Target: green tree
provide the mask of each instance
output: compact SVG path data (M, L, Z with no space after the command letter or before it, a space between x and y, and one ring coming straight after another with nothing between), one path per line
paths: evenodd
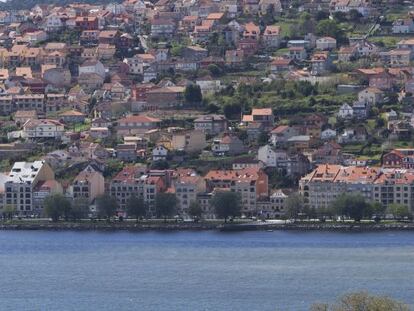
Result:
M131 196L128 201L126 205L127 215L135 217L138 223L138 219L145 216L147 211L145 201L141 198L139 198L135 196Z
M215 64L209 64L211 65L207 65L209 66L207 67L209 71L212 76L217 77L221 75L222 71L220 67Z
M201 90L199 85L193 84L189 84L186 88L184 92L184 97L186 102L190 104L198 104L202 102L202 95Z
M193 218L194 221L198 221L201 217L203 212L201 207L199 203L196 201L191 202L191 203L189 207L189 212L188 210L189 215Z
M349 20L355 23L359 23L361 18L364 16L356 10L355 9L351 9L353 10L350 10L348 14L349 16Z
M48 217L52 218L52 221L57 222L61 216L64 216L65 220L69 218L71 210L71 204L69 200L61 194L52 194L45 198L44 203L44 209L47 216Z
M162 218L164 218L165 223L167 219L167 218L173 216L176 212L177 202L178 204L175 194L171 193L160 193L156 195L155 205L155 209L157 217Z
M346 216L356 221L360 221L365 217L372 217L373 212L372 211L371 206L365 199L362 195L358 194L343 194L336 199L333 203L332 206L336 213L335 215Z
M104 194L97 197L96 200L98 214L100 217L104 217L109 221L111 217L115 215L116 210L118 209L118 205L116 199L112 197L107 194Z
M7 219L11 220L15 214L17 210L15 205L10 204L6 204L4 207L3 212L3 217L7 218Z
M304 209L304 201L302 196L298 193L293 193L286 199L285 203L286 209L286 213L289 219L297 219L300 213L302 213Z
M241 211L241 198L240 194L234 192L228 191L220 191L215 193L212 199L210 204L214 207L216 215L220 218L224 218L225 222L227 222L227 218L239 216Z
M370 205L371 210L373 214L377 215L382 217L385 213L386 211L386 206L385 206L380 202L371 202Z
M405 218L406 217L410 218L412 214L411 213L409 209L406 205L394 203L395 204L390 204L388 207L389 212L392 214L395 219L400 220Z
M311 306L311 311L360 311L364 310L369 311L409 311L409 307L406 305L400 302L385 296L377 296L371 295L365 292L358 292L356 293L347 294L341 297L336 303L332 304L316 304Z
M343 44L345 40L345 36L344 32L339 25L335 20L325 19L320 21L319 21L316 27L316 31L317 35L322 36L329 36L334 38L339 42Z
M72 217L75 221L78 220L88 217L89 211L89 202L87 198L79 197L81 198L76 198L73 200L71 213Z

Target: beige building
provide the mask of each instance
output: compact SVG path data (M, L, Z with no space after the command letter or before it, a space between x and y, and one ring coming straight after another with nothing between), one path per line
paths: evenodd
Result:
M105 193L104 178L102 174L90 166L88 166L77 175L72 183L71 188L72 199L84 198L89 200L89 202L93 202L97 197Z
M353 166L345 167L337 165L329 165L325 164L319 166L312 172L300 180L299 185L299 189L309 207L314 208L329 208L339 195L346 193L357 193L361 195L368 201L373 201L380 202L386 207L393 203L407 205L413 212L414 208L414 170L410 169L385 168L371 167L361 167Z
M190 153L193 152L198 152L204 149L207 145L206 140L206 136L204 132L200 130L186 130L182 131L173 132L172 137L171 146L173 150L182 150Z

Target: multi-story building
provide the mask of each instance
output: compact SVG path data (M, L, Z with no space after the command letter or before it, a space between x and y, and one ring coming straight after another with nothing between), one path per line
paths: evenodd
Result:
M41 94L29 94L25 95L14 95L13 97L14 109L19 110L36 110L39 114L43 114L44 112L44 105L45 95Z
M199 152L207 146L205 133L199 130L185 130L181 131L177 131L172 134L171 146L173 150L179 150L191 153L194 152Z
M376 167L362 167L352 166L346 167L338 165L334 165L325 164L319 166L312 172L301 179L299 183L299 189L309 207L314 208L329 208L336 199L343 193L356 193L362 195L367 201L377 201L382 203L386 206L391 203L399 203L411 206L411 202L408 196L408 191L411 191L409 185L414 182L414 171L395 169L383 169ZM399 194L394 196L394 190L398 190ZM400 194L406 190L407 194ZM394 185L399 184L399 186Z
M249 115L243 115L243 117L242 122L247 125L251 123L256 123L260 124L266 129L272 128L274 124L274 117L273 112L271 108L253 108L251 114Z
M143 115L134 115L132 116L128 116L122 119L118 120L117 134L120 136L141 134L149 130L158 128L159 124L160 124L161 120Z
M178 213L184 216L188 216L189 207L193 202L197 202L197 195L200 193L204 193L206 189L205 180L194 172L187 172L189 173L179 175L173 183L173 185L178 202Z
M226 118L222 115L203 115L194 120L194 128L198 130L204 131L207 134L211 135L215 135L226 131L228 126L228 123Z
M4 187L4 197L3 204L15 207L17 213L21 215L27 215L35 213L41 214L41 210L37 208L42 206L42 201L45 197L44 193L47 189L44 189L45 184L49 184L48 193L59 191L59 187L54 182L54 172L46 162L42 161L36 161L34 162L16 162L5 180ZM33 204L35 200L37 204Z
M211 170L205 177L207 189L210 191L219 190L229 190L241 194L242 213L247 216L256 215L258 212L257 205L257 201L261 198L268 196L268 177L262 169L252 168L248 168L240 170Z
M82 198L87 199L90 203L94 201L98 196L104 194L105 190L104 182L104 178L102 174L91 166L87 166L84 170L79 173L72 182L71 189L72 198L75 199Z
M141 181L141 177L145 175L147 170L145 167L133 166L128 167L124 167L122 171L117 174L111 181L110 186L110 193L112 197L116 198L120 209L120 211L125 211L126 205L130 197L134 196L138 198L144 199L143 187L143 183L139 181Z
M44 138L54 138L54 139L62 137L64 130L64 125L58 121L49 119L29 119L23 126L23 133L24 137L31 139Z

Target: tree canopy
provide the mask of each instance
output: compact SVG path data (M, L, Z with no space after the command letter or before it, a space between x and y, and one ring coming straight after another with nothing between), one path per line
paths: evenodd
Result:
M359 292L355 293L347 294L339 298L337 302L333 304L316 304L311 307L311 311L359 311L364 310L371 311L369 310L382 311L408 311L409 309L408 305L405 304L388 297L384 296L377 296L371 295L365 292Z
M240 194L234 192L228 191L216 192L211 200L211 204L215 209L216 215L220 218L224 218L225 222L228 220L226 218L239 216L241 211L241 199Z
M177 204L177 200L176 196L172 193L158 193L156 197L155 204L155 208L157 217L166 219L169 217L173 216L176 211Z
M186 102L192 104L197 104L201 102L202 102L202 95L201 90L199 85L193 84L189 84L186 88L184 92L184 97Z
M287 214L287 215L290 219L294 219L298 218L299 214L303 212L304 206L304 201L302 196L298 193L293 193L286 199L285 203Z
M146 205L143 199L135 196L131 196L128 201L126 205L126 208L128 216L132 216L136 218L137 222L140 217L142 217L146 216L147 208L146 210Z
M406 217L411 217L412 215L409 209L406 205L394 203L395 204L390 204L388 207L389 212L392 214L395 219L402 219Z
M346 216L356 221L360 221L365 217L372 217L373 213L371 206L365 199L362 195L358 194L343 194L336 199L333 203L332 206L338 216L339 215Z
M97 196L96 202L97 206L98 214L101 217L105 217L108 219L113 216L114 216L118 206L116 199L112 197L107 194L104 194L98 197Z
M328 19L324 19L324 20L319 21L316 26L316 34L320 36L328 36L332 37L336 39L338 43L344 43L345 40L346 42L346 36L343 30L337 21Z
M51 218L54 222L58 221L61 216L65 216L66 221L70 215L71 209L71 204L69 200L61 194L52 194L45 198L44 203L44 210L46 215Z
M191 217L195 220L201 218L203 212L201 207L199 203L195 201L194 201L190 203L189 210L188 212Z

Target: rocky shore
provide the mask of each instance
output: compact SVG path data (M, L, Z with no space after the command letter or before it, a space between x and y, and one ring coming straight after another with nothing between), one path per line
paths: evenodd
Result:
M357 232L372 231L389 231L396 230L405 231L414 230L414 223L341 223L337 222L327 223L308 223L304 222L290 223L264 223L256 222L252 223L234 224L230 223L226 224L210 223L206 222L192 223L146 223L124 222L114 222L110 223L104 222L83 222L79 223L73 222L38 222L32 221L30 222L4 222L0 224L0 230L39 230L62 231L130 231L134 232L145 231L192 231L215 230L225 232L252 231L294 230L301 231L353 231Z

